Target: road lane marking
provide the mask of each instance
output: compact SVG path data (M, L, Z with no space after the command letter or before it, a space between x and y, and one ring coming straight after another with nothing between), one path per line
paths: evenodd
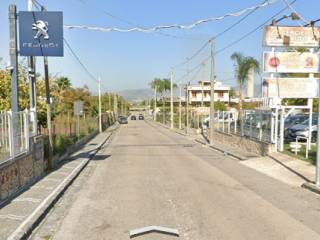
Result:
M41 201L41 199L33 198L16 198L18 199L14 199L13 202L25 202L40 203Z
M0 215L0 219L7 219L21 221L26 217L24 216L20 216L11 214L7 214L5 215Z

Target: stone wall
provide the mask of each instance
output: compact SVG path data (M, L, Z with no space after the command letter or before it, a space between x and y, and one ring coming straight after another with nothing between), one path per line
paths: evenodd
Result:
M30 139L30 152L22 154L14 159L6 161L0 165L0 203L16 193L24 189L25 187L39 179L44 173L44 153L43 138L39 136Z
M274 145L269 143L263 142L256 140L250 139L246 137L242 137L237 135L228 134L220 132L215 131L214 134L214 141L216 141L219 143L229 145L233 147L239 148L247 152L253 153L255 154L264 156L275 151L274 146Z

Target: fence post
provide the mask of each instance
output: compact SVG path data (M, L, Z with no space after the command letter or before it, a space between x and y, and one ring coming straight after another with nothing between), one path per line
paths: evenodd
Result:
M8 114L8 123L9 139L10 156L13 159L15 156L14 136L13 129L14 122L13 119L13 113L10 109L7 114Z
M222 130L224 133L225 129L225 121L224 117L225 115L225 111L222 111Z
M24 112L23 111L24 120L23 118L24 122L24 131L25 143L25 147L28 152L30 149L29 132L29 112L26 108Z
M260 122L259 137L260 142L262 139L262 122L263 114L261 110L260 113Z
M230 127L231 121L230 123L231 117L231 112L228 112L228 134L230 134Z

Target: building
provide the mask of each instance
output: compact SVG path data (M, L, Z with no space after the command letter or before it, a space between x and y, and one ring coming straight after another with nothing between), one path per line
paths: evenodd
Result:
M201 105L202 101L204 105L209 105L210 101L211 81L199 81L199 84L195 85L192 85L188 86L188 88L189 104L194 105ZM219 101L225 103L229 103L229 92L232 88L229 86L225 86L220 82L216 82L215 87L215 93L214 98L215 102Z

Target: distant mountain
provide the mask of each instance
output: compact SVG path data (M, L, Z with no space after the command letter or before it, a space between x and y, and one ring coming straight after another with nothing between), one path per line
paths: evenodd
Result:
M131 89L119 91L118 94L122 96L127 100L133 102L139 102L144 100L151 99L152 98L154 93L152 89L148 88L144 88L146 89Z
M153 90L150 88L145 88L141 89L131 89L119 91L118 94L122 96L129 101L134 102L141 102L141 101L150 99L154 98L154 90ZM174 95L175 97L179 95L179 89L174 89ZM166 96L170 96L170 92L167 92ZM184 94L183 92L182 94Z

